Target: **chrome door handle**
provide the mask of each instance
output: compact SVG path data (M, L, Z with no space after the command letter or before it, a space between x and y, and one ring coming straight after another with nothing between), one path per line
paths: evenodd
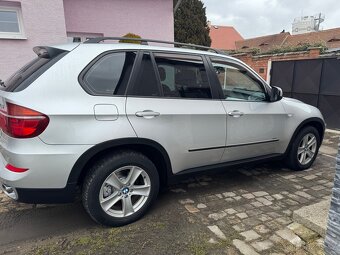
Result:
M228 115L236 118L240 117L244 115L244 113L237 110L233 110L235 111L228 112Z
M151 118L153 118L159 116L160 114L159 112L155 112L151 110L145 110L143 111L139 111L134 114L138 117Z

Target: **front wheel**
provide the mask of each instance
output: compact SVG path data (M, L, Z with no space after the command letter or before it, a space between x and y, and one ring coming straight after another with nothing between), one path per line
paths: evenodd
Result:
M292 146L288 155L288 163L291 168L298 171L303 170L310 168L315 160L318 153L321 141L320 142L320 137L319 133L316 128L312 127L313 126L308 126L301 130L295 138L293 142Z
M98 223L109 226L122 226L134 222L144 215L154 201L157 196L159 188L159 178L157 170L153 163L146 157L142 154L131 151L123 151L116 154L106 156L98 161L90 170L85 180L83 188L83 205L90 216Z

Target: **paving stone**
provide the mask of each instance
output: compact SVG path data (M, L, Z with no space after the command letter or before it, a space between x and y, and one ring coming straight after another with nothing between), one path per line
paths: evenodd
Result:
M256 207L260 207L265 206L263 204L257 201L256 202L252 202L251 204Z
M219 220L227 216L227 213L226 213L222 211L223 212L210 214L209 213L208 218L211 218L215 220Z
M187 191L181 188L177 188L179 189L171 189L172 192L177 193L184 193Z
M237 195L233 192L226 192L222 194L226 197L233 197Z
M303 197L308 199L312 199L313 197L307 193L303 191L298 191L296 192L295 193L295 194Z
M200 210L191 204L186 204L185 207L187 210L188 211L191 213L196 213L200 211Z
M312 180L318 177L315 175L308 175L303 177L305 180Z
M218 226L214 225L212 226L208 226L208 229L212 232L219 238L223 240L226 240L227 239L225 235L220 229Z
M264 197L266 198L266 199L270 201L276 200L271 196L269 195Z
M208 207L204 204L202 203L201 203L197 205L198 210L199 209L203 209Z
M318 236L318 234L302 225L298 223L294 222L287 227L294 232L297 235L305 241L308 242L317 238Z
M267 206L272 204L272 202L263 197L258 197L260 198L256 198L256 200Z
M240 196L236 196L233 198L237 201L241 200L243 198Z
M245 213L239 213L235 215L237 216L241 219L244 219L248 217L249 216Z
M194 201L190 199L182 199L184 200L179 200L179 203L184 204L194 204Z
M284 229L283 229L276 231L276 234L282 238L288 241L295 246L299 248L302 247L305 243L304 241L291 230L287 228L286 228Z
M258 255L260 254L256 252L255 249L243 241L236 239L233 240L233 245L242 253L240 254L247 255Z
M225 210L226 213L231 215L237 213L237 211L236 210L232 208L229 208Z
M321 185L317 185L312 187L311 188L315 191L319 191L325 189L325 187Z
M215 238L210 238L208 242L212 244L216 244L219 242L214 239Z
M269 195L267 192L263 191L256 191L258 192L253 192L252 194L257 197L259 197Z
M255 226L254 228L258 233L265 234L270 232L270 229L265 226L266 225L260 224L262 225Z
M267 240L263 241L258 241L254 242L251 244L256 250L260 252L270 249L273 245L273 243L271 241Z
M281 218L277 218L276 220L279 224L286 225L290 224L292 221L290 218L284 217L279 217Z
M280 200L284 198L281 194L276 194L272 195L275 199Z
M242 221L245 225L253 227L253 226L261 224L261 222L256 218L258 217L254 217L250 218L244 219Z
M221 199L223 198L222 194L215 194L215 196Z
M229 202L233 202L236 201L232 198L226 198L225 201L231 203Z
M269 238L272 242L276 243L280 243L283 239L275 234L274 234Z
M247 210L248 217L249 216L255 216L263 213L261 212L263 211L256 209L249 209L251 210Z
M263 214L259 216L258 219L263 222L268 221L272 219L271 217L265 214Z
M242 196L247 199L252 199L256 197L251 193L246 193L248 194L243 194Z
M232 226L237 232L241 232L246 230L246 226L242 223L238 223L238 224Z
M257 239L261 237L260 235L253 230L248 230L250 231L241 232L240 235L241 235L246 238L244 239L247 241L252 241Z

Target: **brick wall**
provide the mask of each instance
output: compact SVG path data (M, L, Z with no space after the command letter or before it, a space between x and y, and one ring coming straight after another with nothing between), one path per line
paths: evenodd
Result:
M310 48L308 51L298 52L283 53L279 54L267 55L252 55L252 53L246 53L236 54L232 56L236 58L237 58L244 62L256 71L260 76L266 80L267 80L268 72L268 62L271 61L298 60L301 59L314 59L319 57L320 55L320 48Z

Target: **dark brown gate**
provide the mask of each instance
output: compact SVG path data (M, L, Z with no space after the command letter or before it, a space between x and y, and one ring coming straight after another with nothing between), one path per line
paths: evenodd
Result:
M282 61L276 61L272 63L271 78L271 85L281 87L283 90L285 96L295 98L304 102L310 104L319 108L323 115L327 124L327 127L340 129L340 60L336 58L329 58L325 59L300 60Z

